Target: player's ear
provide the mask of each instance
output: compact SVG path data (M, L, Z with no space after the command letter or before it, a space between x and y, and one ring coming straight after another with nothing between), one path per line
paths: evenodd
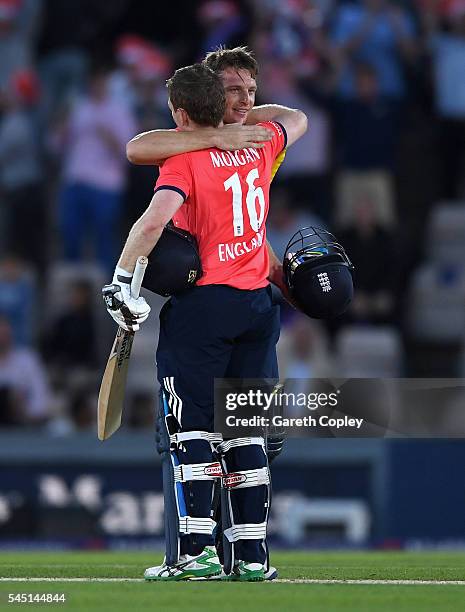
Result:
M187 113L184 109L180 108L178 108L175 112L175 119L178 126L179 127L187 127L190 125L190 121L189 117Z

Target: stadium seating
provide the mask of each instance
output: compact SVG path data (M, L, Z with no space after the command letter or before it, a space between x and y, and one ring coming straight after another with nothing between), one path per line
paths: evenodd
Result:
M426 263L416 270L413 276L407 302L407 325L410 336L416 340L440 343L458 343L465 333L465 267L457 259L458 263Z
M350 378L384 378L401 376L403 356L403 351L399 332L395 328L387 326L383 327L360 326L354 325L343 328L338 334L336 340L336 359L338 376Z
M425 255L426 259L436 262L444 262L465 261L465 202L458 202L454 203L440 203L433 208L430 217L426 235L425 248Z

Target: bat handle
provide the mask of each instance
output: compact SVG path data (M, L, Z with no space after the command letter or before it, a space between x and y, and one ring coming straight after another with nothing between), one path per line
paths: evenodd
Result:
M142 283L146 268L148 264L148 258L144 256L140 256L137 260L132 279L131 286L131 294L136 300L139 296Z

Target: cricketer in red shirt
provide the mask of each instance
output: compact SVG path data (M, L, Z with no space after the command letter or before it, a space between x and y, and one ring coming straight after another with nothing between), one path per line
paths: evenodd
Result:
M176 226L188 231L197 238L203 271L203 275L196 285L225 284L239 289L250 290L266 287L269 283L269 259L266 244L266 223L269 207L269 191L273 162L286 146L287 136L284 128L279 122L262 122L263 126L275 132L273 138L260 149L247 148L235 151L224 151L214 148L181 154L167 159L161 167L155 190L171 189L179 193L185 200L172 219Z

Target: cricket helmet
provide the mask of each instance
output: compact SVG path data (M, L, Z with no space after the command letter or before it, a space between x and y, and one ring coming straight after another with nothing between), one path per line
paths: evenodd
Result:
M353 266L342 245L338 243L334 235L323 229L312 227L306 227L295 233L288 242L284 255L283 268L286 284L292 297L301 310L310 317L320 319L330 319L343 314L348 307L353 297Z
M165 227L159 240L148 257L148 264L143 281L143 287L164 297L175 295L193 287L202 275L202 268L196 240L188 231L178 228L170 223Z

